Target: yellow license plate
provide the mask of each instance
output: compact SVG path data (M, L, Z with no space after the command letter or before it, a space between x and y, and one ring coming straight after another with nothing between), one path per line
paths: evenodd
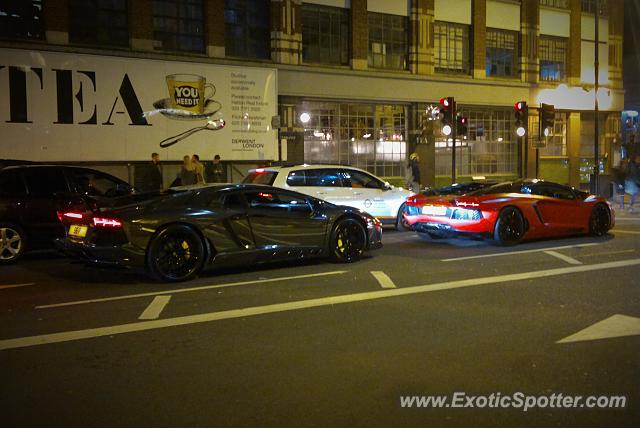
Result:
M69 229L69 235L79 237L85 237L88 229L87 226L77 225L71 225Z
M443 216L446 215L447 210L447 206L440 206L426 205L422 207L422 214L427 215L439 216Z

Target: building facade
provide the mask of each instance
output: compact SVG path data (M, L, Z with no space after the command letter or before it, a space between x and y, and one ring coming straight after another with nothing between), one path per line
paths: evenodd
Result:
M454 97L459 111L469 122L455 143L457 181L477 176L505 178L538 176L578 187L587 185L593 166L597 133L601 172L606 173L618 160L620 149L620 115L624 107L622 64L624 0L419 0L397 1L369 0L37 0L3 2L5 10L0 10L0 48L87 56L87 60L112 57L148 61L149 67L174 62L276 71L277 119L265 136L274 140L278 149L251 159L231 153L224 159L233 163L230 170L241 174L249 164L270 161L350 164L401 182L409 153L419 153L424 185L443 185L451 180L453 142L440 131L439 121L432 121L427 113L442 97ZM555 122L550 137L538 138L538 108L542 103L555 105ZM522 139L515 135L514 103L525 100L529 107L529 134ZM595 111L595 58L598 62L598 123ZM230 141L213 141L207 159ZM179 161L178 152L159 151L166 161ZM130 159L119 158L113 167L142 159L138 153ZM223 115L228 124L236 118L230 110ZM85 163L99 163L102 159L87 157ZM0 79L10 79L6 71L0 70Z

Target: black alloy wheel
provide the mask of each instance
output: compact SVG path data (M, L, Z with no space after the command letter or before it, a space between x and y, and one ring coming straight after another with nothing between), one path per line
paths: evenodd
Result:
M8 264L17 261L23 254L26 248L26 236L23 230L19 226L11 224L0 223L0 264Z
M351 218L346 218L338 221L334 227L331 236L329 247L330 253L334 260L347 263L353 262L361 258L364 253L367 241L366 232L362 224L358 221Z
M601 203L594 206L592 210L589 222L589 231L590 235L595 236L602 236L606 234L611 227L611 216L608 207L604 204Z
M147 266L152 276L161 281L168 282L176 282L189 280L195 276L201 271L205 261L206 253L205 243L194 229L186 225L173 225L164 229L152 239L147 252Z
M494 239L497 244L505 246L514 245L520 242L524 235L525 229L525 225L523 217L520 211L514 207L505 207L500 213L495 226L494 235Z
M396 226L396 230L401 231L405 231L410 230L412 229L410 225L404 216L405 204L404 202L400 207L397 214Z

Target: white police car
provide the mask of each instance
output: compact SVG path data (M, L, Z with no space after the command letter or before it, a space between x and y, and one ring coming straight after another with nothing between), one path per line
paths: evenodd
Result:
M348 166L332 165L310 165L304 164L295 166L258 168L249 170L248 175L244 178L243 183L263 184L293 190L325 200L338 205L345 205L357 208L367 212L387 224L393 224L398 230L409 229L402 215L405 200L414 193L406 189L395 187L366 171Z

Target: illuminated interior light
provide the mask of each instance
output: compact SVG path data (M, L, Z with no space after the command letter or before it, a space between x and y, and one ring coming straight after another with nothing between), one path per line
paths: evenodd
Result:
M302 123L305 124L309 122L311 117L310 118L310 114L306 112L302 112L304 113L300 114L299 118Z

